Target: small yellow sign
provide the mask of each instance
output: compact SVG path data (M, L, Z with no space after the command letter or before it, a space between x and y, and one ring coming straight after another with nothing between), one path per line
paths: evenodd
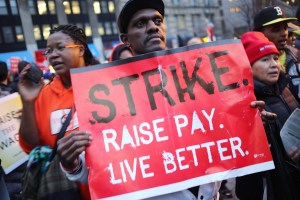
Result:
M20 96L18 93L13 93L13 94L0 98L0 154L1 164L6 174L10 173L13 170L28 160L28 155L23 151L19 145L19 135L18 133L20 124L20 120L22 108L22 104Z

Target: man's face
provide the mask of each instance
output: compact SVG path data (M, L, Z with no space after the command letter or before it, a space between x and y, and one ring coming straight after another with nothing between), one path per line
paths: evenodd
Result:
M121 39L125 45L129 43L135 54L143 54L155 51L164 50L166 47L166 33L165 26L162 15L154 9L141 9L134 14L129 23L127 29L127 33L121 35Z
M284 48L287 44L288 29L287 22L280 22L278 23L266 26L262 28L262 32L270 41L274 43L278 50L283 50Z

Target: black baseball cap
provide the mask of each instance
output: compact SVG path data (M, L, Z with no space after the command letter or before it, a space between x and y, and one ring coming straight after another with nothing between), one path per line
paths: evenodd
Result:
M123 7L119 15L118 20L118 26L120 33L126 33L127 31L127 27L133 15L138 11L142 9L144 9L151 8L157 10L164 18L164 4L162 0L130 0L126 2L126 3Z
M270 25L284 21L289 22L297 20L297 18L286 18L285 12L278 6L270 6L272 7L268 7L264 8L257 13L254 18L254 30L258 31L261 27Z

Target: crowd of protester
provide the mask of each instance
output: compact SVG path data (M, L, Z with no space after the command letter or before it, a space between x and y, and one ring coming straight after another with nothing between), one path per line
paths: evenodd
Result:
M296 148L289 152L284 149L280 135L280 131L284 124L295 109L300 108L300 51L295 44L296 35L300 32L296 25L299 20L295 17L286 17L283 9L275 5L260 10L254 17L254 29L243 34L240 38L250 63L253 75L255 96L257 100L265 102L265 114L264 126L276 169L236 178L236 195L241 200L263 200L266 196L268 200L294 200L299 199L300 177L300 150ZM93 57L88 47L84 30L74 25L59 25L51 30L44 53L55 72L45 71L36 84L25 76L35 64L24 61L19 62L17 73L10 74L6 62L0 60L0 98L16 92L20 94L23 106L19 136L19 142L22 149L27 153L39 145L48 145L53 148L55 144L55 136L60 128L53 128L51 112L56 111L58 120L65 112L72 112L72 118L76 117L70 69L88 67L99 63ZM118 18L121 43L114 47L108 60L110 62L152 52L166 49L166 30L164 22L164 3L160 0L143 1L139 0L129 0L124 6ZM79 129L78 121L73 119L71 129L67 130L64 137L58 141L57 150L60 159L61 169L71 181L76 181L79 185L82 199L90 199L88 187L88 170L85 164L85 150L93 140L90 132ZM156 197L152 199L184 200L207 199L207 200L232 198L232 194L226 187L226 179L222 182L212 183ZM11 199L22 199L20 180L26 165L26 163L6 175L1 170L1 176L5 181ZM204 42L200 37L191 37L185 45L196 45ZM159 35L158 40L144 42L146 37L153 33ZM257 106L263 107L263 103L257 102ZM141 31L143 26L147 26L147 30ZM138 26L132 23L139 21Z

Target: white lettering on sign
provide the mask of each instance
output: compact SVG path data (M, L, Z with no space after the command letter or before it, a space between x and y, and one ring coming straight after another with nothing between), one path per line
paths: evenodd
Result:
M184 170L190 168L190 164L196 167L200 164L198 160L201 149L205 149L207 157L209 163L212 163L214 159L210 150L217 147L219 155L218 153L213 156L219 156L221 160L225 160L232 159L237 157L237 150L243 158L247 153L245 154L241 147L241 138L237 137L227 139L219 140L215 142L208 142L197 145L188 146L188 147L175 150L175 156L170 152L163 152L163 161L166 174L172 173L178 170ZM193 163L186 160L184 155L187 155L191 153L194 162ZM224 147L228 141L230 145L230 149ZM204 159L206 158L200 157ZM227 154L227 156L224 155Z
M133 161L132 165L130 165L127 159L126 159L115 166L114 167L112 163L110 163L107 169L109 170L110 174L110 180L111 184L118 184L129 181L127 179L128 174L132 181L136 181L137 173L140 172L140 175L144 178L154 177L154 173L149 170L150 166L147 162L147 160L151 160L149 155L147 156L143 156L138 158L134 158ZM121 172L121 177L116 177L114 172L120 170Z
M175 115L174 118L178 135L180 137L182 137L182 131L181 129L188 126L189 122L188 123L188 118L184 115ZM201 132L205 133L207 132L205 128L196 111L194 111L193 114L192 121L192 125L191 134L193 135L196 130L201 130ZM209 115L205 110L203 110L201 111L203 115L209 124L209 130L212 131L214 130L212 119L213 119L215 108L212 108Z
M126 125L123 126L122 134L118 134L116 130L112 129L108 129L102 130L103 137L104 141L104 144L106 152L109 152L112 148L118 151L125 148L126 144L132 147L136 147L142 145L142 144L146 145L150 144L154 141L159 142L167 141L170 137L166 135L164 135L164 128L163 126L164 118L160 118L160 119L153 120L151 124L146 122L141 123L139 126L134 125L130 131ZM117 140L121 135L121 144L118 144Z
M150 122L143 122L129 126L125 124L120 130L112 129L106 129L102 130L102 134L104 143L105 152L116 151L121 151L126 148L136 148L142 145L150 145L151 143L168 141L170 136L174 139L174 137L182 138L186 136L195 136L197 131L206 135L218 128L223 129L225 124L220 124L214 127L215 108L211 108L210 110L202 110L198 113L194 110L190 117L182 114L173 116L175 128L178 134L166 130L164 126L170 126L170 124L164 124L165 120L164 118L155 119ZM170 174L179 171L186 170L192 167L198 167L202 164L210 164L216 161L223 161L237 158L237 156L243 157L248 154L248 151L243 151L241 138L237 137L229 137L231 138L226 138L204 141L203 142L184 146L171 151L162 151L162 161L163 169L166 174ZM121 184L130 181L134 181L138 179L137 177L146 178L154 177L154 173L151 169L151 162L150 155L131 158L128 158L111 162L107 168L110 174L110 180L111 184ZM167 135L168 133L172 135Z

